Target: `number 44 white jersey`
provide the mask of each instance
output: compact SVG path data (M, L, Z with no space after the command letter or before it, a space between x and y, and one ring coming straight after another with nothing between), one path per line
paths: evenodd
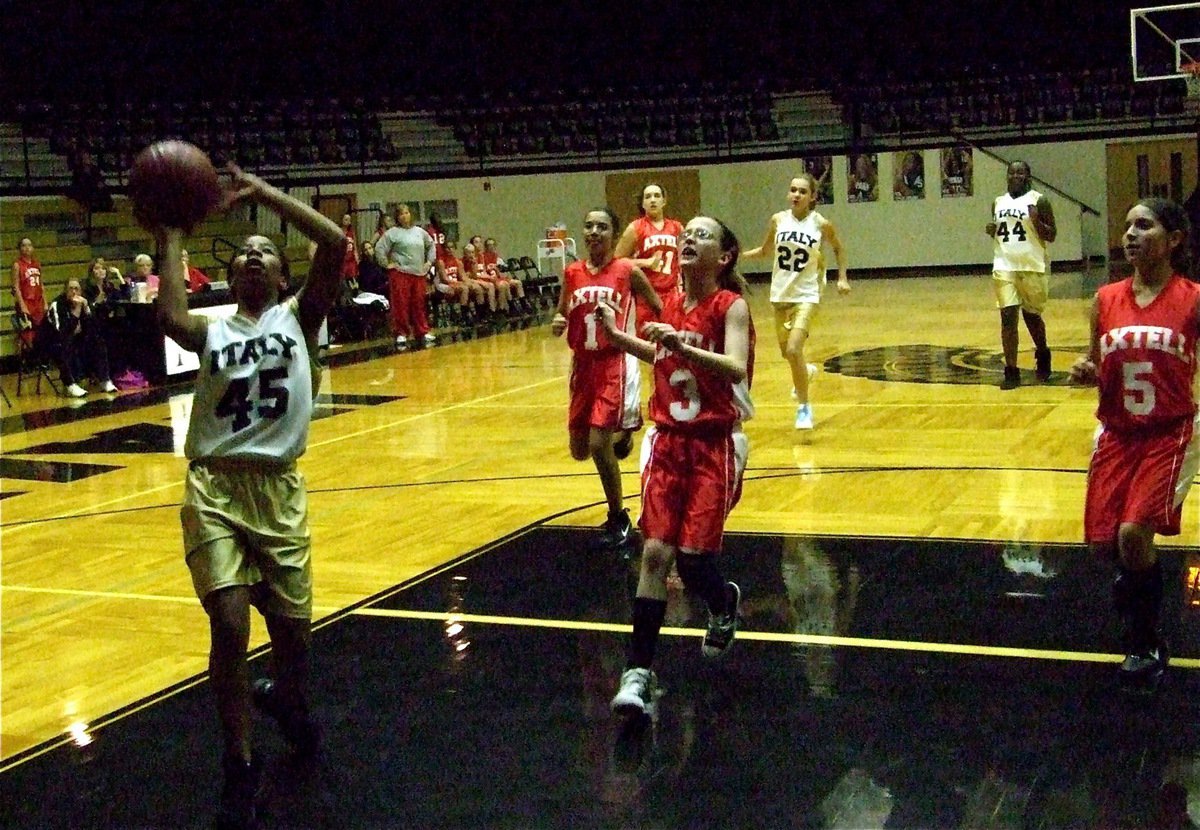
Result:
M1031 219L1031 212L1043 195L1035 190L1030 190L1016 198L1005 192L994 201L993 218L997 228L994 238L994 255L993 270L1003 272L1025 272L1046 273L1048 264L1046 244L1040 237L1036 225Z
M220 457L263 458L278 462L295 461L305 450L314 401L313 372L309 352L297 315L297 304L293 297L265 311L257 321L239 314L210 321L196 385L192 411L184 452L189 459Z

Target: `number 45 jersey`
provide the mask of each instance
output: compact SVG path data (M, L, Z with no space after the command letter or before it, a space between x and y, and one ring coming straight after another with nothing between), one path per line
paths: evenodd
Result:
M1098 371L1100 393L1097 417L1105 429L1120 431L1151 429L1194 417L1197 411L1194 383L1196 376L1197 342L1200 330L1197 320L1200 287L1175 274L1149 305L1140 308L1134 298L1132 278L1101 287L1097 295L1100 361Z
M270 459L277 462L292 462L304 452L314 403L313 368L298 317L295 298L290 298L267 310L256 320L237 314L209 322L204 352L201 356L185 450L187 458L233 457Z
M750 419L754 412L749 393L753 375L756 332L750 320L746 378L735 384L724 376L701 367L661 346L657 349L654 362L654 390L650 405L650 416L657 426L671 430L716 433L727 432L737 423ZM668 298L660 319L674 328L686 344L720 354L725 354L725 322L728 309L741 295L721 288L689 310L685 308L687 297L682 293Z

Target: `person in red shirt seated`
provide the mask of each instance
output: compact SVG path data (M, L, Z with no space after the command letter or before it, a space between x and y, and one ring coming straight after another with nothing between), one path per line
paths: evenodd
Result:
M187 292L191 293L203 290L210 285L211 281L201 270L189 264L189 253L185 250L181 250L181 260L187 281Z
M481 258L485 265L497 265L500 260L497 248L497 241L493 238L487 238L484 243L484 248Z
M488 279L483 263L478 259L475 246L469 242L463 246L462 260L462 274L464 279L480 287L487 299L488 309L494 313L498 309L507 310L508 294L505 290L502 297L499 287L495 281Z

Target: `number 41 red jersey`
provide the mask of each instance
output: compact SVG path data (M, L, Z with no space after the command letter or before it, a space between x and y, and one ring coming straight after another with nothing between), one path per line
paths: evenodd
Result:
M632 264L627 259L614 259L594 274L590 273L587 262L582 260L569 264L564 272L564 292L568 301L566 341L578 358L610 356L619 352L610 342L602 327L596 321L594 315L598 302L604 300L616 305L615 326L618 330L627 330L629 316L632 305L632 290L631 286Z
M1100 360L1098 371L1100 398L1097 417L1106 429L1126 431L1158 426L1195 416L1197 408L1193 387L1196 370L1196 352L1200 326L1197 321L1200 287L1175 274L1149 305L1140 308L1134 298L1132 278L1101 287L1097 295Z
M754 366L755 332L750 320L746 378L735 384L724 376L701 367L662 347L657 350L654 363L654 392L650 404L651 419L661 427L682 431L732 427L736 423L751 418L754 411L749 394ZM702 300L691 310L685 308L687 297L681 292L665 300L661 321L672 326L686 343L719 354L725 354L725 328L727 311L741 295L723 288Z
M657 229L648 217L642 216L634 221L638 248L635 252L635 257L641 259L649 259L660 253L662 259L662 271L654 271L648 268L643 269L655 292L665 299L668 293L680 290L680 266L678 260L679 239L683 233L683 226L677 219L664 218L662 229Z

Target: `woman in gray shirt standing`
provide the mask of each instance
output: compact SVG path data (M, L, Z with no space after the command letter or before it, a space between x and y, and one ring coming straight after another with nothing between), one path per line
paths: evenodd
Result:
M436 258L435 246L432 237L422 228L414 226L410 209L405 203L396 208L397 225L385 231L376 244L375 257L378 264L386 269L388 277L391 325L397 351L436 344L436 337L431 333L425 310L425 300L428 276Z

